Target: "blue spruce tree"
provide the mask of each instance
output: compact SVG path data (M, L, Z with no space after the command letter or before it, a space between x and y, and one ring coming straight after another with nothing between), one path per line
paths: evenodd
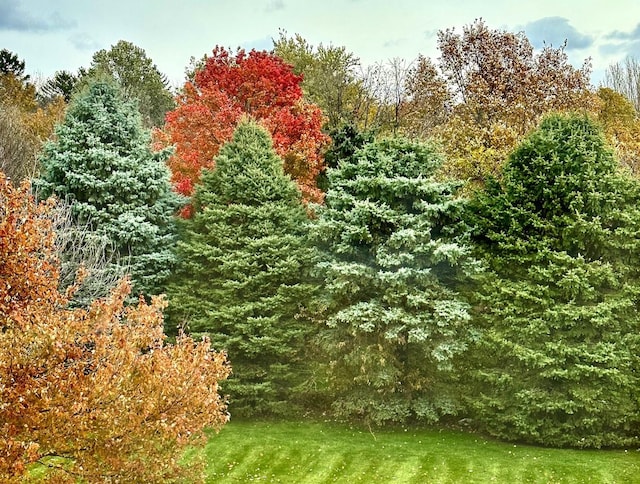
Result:
M115 272L123 269L131 273L134 294L150 295L160 293L174 262L175 229L174 214L180 203L180 198L171 191L169 171L165 163L170 154L170 149L154 152L151 148L150 132L144 129L136 106L123 100L119 87L110 80L94 80L72 100L62 124L57 127L55 140L46 144L41 157L41 176L33 183L39 197L55 196L67 202L78 226L85 227L95 237L106 243L120 267L114 267Z
M460 355L474 336L469 324L469 306L458 293L458 284L478 269L467 244L468 230L460 220L465 201L455 197L457 183L436 180L434 175L441 164L441 158L430 145L395 139L367 143L339 161L337 167L328 171L329 188L325 206L319 208L313 236L323 258L317 267L325 280L322 302L325 324L319 331L318 340L328 363L328 382L335 399L334 409L339 416L362 418L375 423L402 422L412 419L432 422L457 411L459 399L449 384L455 357Z

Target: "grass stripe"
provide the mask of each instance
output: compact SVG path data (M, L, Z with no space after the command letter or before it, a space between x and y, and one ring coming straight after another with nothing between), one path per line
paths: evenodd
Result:
M497 442L466 433L437 429L404 429L378 431L373 435L366 430L330 423L296 422L248 422L232 421L218 435L212 434L206 447L193 452L202 452L208 463L208 482L222 483L243 482L299 483L312 484L361 482L366 483L483 483L487 482L510 483L593 483L640 484L640 451L635 449L590 451L551 449Z

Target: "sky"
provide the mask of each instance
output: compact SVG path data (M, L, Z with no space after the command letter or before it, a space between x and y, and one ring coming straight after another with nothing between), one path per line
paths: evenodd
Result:
M451 28L461 33L462 27L481 17L490 28L517 32L524 31L534 47L540 48L544 43L559 47L566 39L569 59L577 68L589 57L592 64L592 83L599 85L608 66L629 56L640 57L640 0L315 0L0 0L0 48L9 49L26 62L26 71L36 80L46 78L63 69L73 71L90 65L93 53L101 49L108 49L120 40L127 40L142 48L174 86L181 85L191 57L200 58L216 46L270 49L282 29L290 36L298 33L313 45L324 44L344 47L358 57L364 66L398 57L410 61L420 54L437 60L437 31Z

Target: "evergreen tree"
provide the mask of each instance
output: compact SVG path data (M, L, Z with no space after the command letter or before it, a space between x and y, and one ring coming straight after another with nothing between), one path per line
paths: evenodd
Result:
M0 76L5 75L12 75L21 82L25 82L29 80L30 76L25 74L25 61L19 59L17 55L7 49L2 49L0 52Z
M372 143L374 139L374 135L372 131L360 131L354 124L344 123L329 133L330 137L332 141L331 145L325 154L325 163L328 168L336 168L341 160L352 157L357 150L363 147L367 144Z
M456 282L475 272L478 265L470 258L466 238L469 232L460 221L464 200L453 198L458 185L452 182L435 180L434 175L442 160L430 145L394 139L366 144L339 162L338 167L328 171L330 189L326 196L326 206L320 208L313 236L322 251L322 262L317 266L325 279L323 303L326 325L319 332L319 341L329 360L329 385L335 396L334 410L341 416L357 416L376 423L388 421L400 422L413 418L434 422L443 415L457 412L456 398L446 383L451 375L453 358L463 352L473 335L468 326L468 307L456 291Z
M478 293L478 324L485 330L476 350L475 392L471 396L471 406L479 423L486 431L501 438L557 446L594 447L638 444L639 440L640 352L640 210L640 184L617 172L617 163L596 126L584 116L548 117L533 134L517 148L506 163L502 184L490 183L474 202L475 241L490 270Z
M344 123L329 132L329 136L331 140L331 144L324 154L324 159L326 168L336 168L340 160L352 157L356 150L363 147L365 144L373 142L374 134L372 131L360 131L354 124L348 123ZM328 190L328 180L326 170L318 176L317 183L318 187L325 192Z
M79 226L86 227L94 237L102 239L112 247L114 259L132 272L133 294L156 294L160 292L174 260L175 228L173 215L181 200L171 190L166 162L171 150L152 152L150 145L150 133L142 127L141 119L135 105L124 101L116 84L106 80L97 80L90 84L72 100L63 123L57 127L55 141L46 144L41 157L41 178L33 182L39 197L56 196L70 204L73 216Z
M214 347L226 351L233 367L233 374L224 389L231 394L230 409L234 414L283 414L290 411L291 390L300 379L300 357L307 325L296 317L304 303L310 299L315 287L309 276L313 263L313 252L306 240L308 217L296 185L283 171L283 162L276 154L267 131L252 121L243 120L236 129L232 140L221 147L214 170L205 170L193 198L194 213L192 219L184 220L182 238L178 245L179 264L168 290L170 325L186 325L191 333L208 333Z
M65 102L69 103L74 92L78 86L80 80L80 76L66 70L59 71L56 71L54 75L45 82L39 89L38 96L40 100L46 103L50 102L59 96L63 97Z

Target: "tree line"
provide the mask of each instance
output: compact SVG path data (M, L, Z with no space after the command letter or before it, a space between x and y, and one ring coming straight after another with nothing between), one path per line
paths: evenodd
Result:
M0 323L0 413L5 439L0 475L15 477L40 464L51 478L169 479L196 470L179 466L177 453L206 427L219 428L231 414L246 417L326 414L367 424L465 424L499 438L562 447L620 447L637 445L640 414L638 303L639 183L635 177L637 113L628 92L588 86L588 65L573 69L561 47L535 52L524 35L491 29L478 20L459 34L450 29L439 33L439 63L421 57L411 65L398 60L355 74L360 62L343 48L310 45L300 36L281 32L271 52L216 49L192 64L176 97L169 95L166 80L140 48L123 41L95 55L91 67L76 74L60 73L37 90L24 73L24 63L6 49L0 56L0 125L2 180Z

